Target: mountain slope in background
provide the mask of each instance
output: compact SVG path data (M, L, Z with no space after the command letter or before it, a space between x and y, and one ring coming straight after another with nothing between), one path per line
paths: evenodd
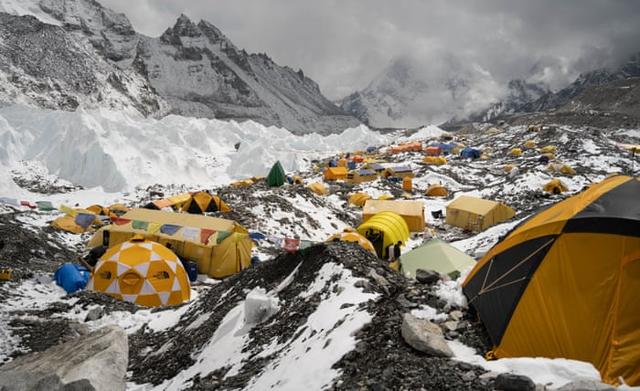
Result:
M480 67L462 61L449 55L443 55L427 64L405 57L397 58L363 90L346 97L341 103L341 107L347 112L357 117L370 126L378 128L395 127L416 127L429 123L441 123L453 118L465 117L486 107L499 90L499 87L488 73Z
M135 110L145 115L162 116L168 114L238 120L254 120L263 124L284 127L296 133L332 133L359 124L355 118L346 114L323 96L317 84L302 72L277 65L265 54L249 54L239 49L213 25L204 21L195 24L183 15L158 38L150 38L136 32L125 15L116 13L91 0L30 0L26 1L0 0L0 86L0 104L22 103L43 108L73 110L80 106Z
M589 105L588 101L593 101L595 97L593 95L596 90L605 91L609 85L615 89L617 84L626 80L640 77L640 52L629 58L629 60L616 69L611 70L607 69L599 69L581 75L571 84L565 88L553 93L548 93L536 100L524 105L518 109L519 112L535 112L546 111L560 108L564 106L568 109L575 109ZM607 103L601 101L596 106L604 104L603 108L618 106L615 97L612 96ZM584 104L579 104L580 99L576 102L571 102L584 95L585 99ZM636 112L639 107L636 102Z
M508 83L506 96L498 102L490 105L490 107L479 115L473 116L470 118L480 121L489 121L498 116L512 114L518 111L522 106L534 101L549 93L548 88L542 83L532 83L520 79L512 80Z
M640 119L640 52L630 57L627 62L614 69L599 69L579 75L575 81L566 87L554 92L547 89L540 83L533 84L521 81L509 83L509 94L505 99L493 105L487 110L469 118L473 121L489 121L502 117L514 115L525 115L534 114L543 116L552 114L555 122L573 124L590 124L604 127L609 126L633 127ZM607 118L594 121L593 116L601 114Z

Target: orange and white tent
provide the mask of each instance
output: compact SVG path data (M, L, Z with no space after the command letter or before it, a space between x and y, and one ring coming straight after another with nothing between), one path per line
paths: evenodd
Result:
M97 264L86 289L107 294L117 299L148 307L154 307L180 304L190 299L190 283L186 272L177 256L169 249L158 243L147 240L141 237L135 237L130 240L109 248Z

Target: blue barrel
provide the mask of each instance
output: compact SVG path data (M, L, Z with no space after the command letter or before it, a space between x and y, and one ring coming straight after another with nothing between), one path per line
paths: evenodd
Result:
M190 282L192 282L196 281L198 276L198 273L197 262L186 261L182 263L188 275Z
M73 293L86 287L90 277L90 272L83 266L70 263L65 263L56 270L54 277L55 282L60 286L68 293Z

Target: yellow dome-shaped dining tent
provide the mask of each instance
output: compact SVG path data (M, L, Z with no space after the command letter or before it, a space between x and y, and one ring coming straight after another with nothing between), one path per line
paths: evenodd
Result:
M374 247L379 257L383 259L387 257L386 250L389 245L399 243L404 244L409 239L410 233L409 228L403 217L396 213L388 211L378 213L357 227L357 232L369 240Z
M161 244L144 239L140 234L130 240L109 248L97 263L87 287L90 290L107 294L117 299L148 307L154 307L180 304L190 299L190 283L186 272L177 256L170 250Z

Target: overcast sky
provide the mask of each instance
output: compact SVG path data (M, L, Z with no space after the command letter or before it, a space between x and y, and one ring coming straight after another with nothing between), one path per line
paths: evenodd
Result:
M336 99L363 88L397 56L411 56L419 62L438 61L438 56L447 53L478 64L500 83L526 74L538 63L538 74L554 88L561 87L580 72L612 63L640 50L640 0L484 0L480 1L422 0L99 0L102 4L127 15L138 32L157 37L183 13L195 21L205 19L220 28L236 45L250 52L265 52L279 64L303 69L306 74L318 82L322 90L329 98Z

